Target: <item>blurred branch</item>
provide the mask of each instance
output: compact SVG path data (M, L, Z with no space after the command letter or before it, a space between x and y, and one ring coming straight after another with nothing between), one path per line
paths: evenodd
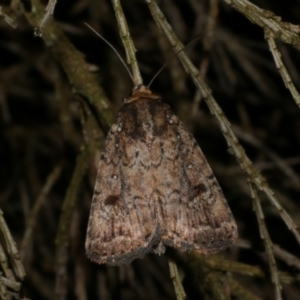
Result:
M53 20L45 28L42 37L46 45L56 59L61 65L66 73L69 81L73 88L74 93L78 93L90 102L91 105L97 107L96 111L100 113L99 117L102 124L107 130L114 119L114 115L110 107L109 101L107 100L105 95L99 84L99 78L91 72L89 66L84 59L84 55L78 51L59 28ZM30 24L31 24L34 29L43 15L43 7L39 0L32 0L32 5L34 6L35 10L31 12L26 12L25 8L21 6L24 14Z
M242 130L239 126L233 125L233 130L236 135L240 140L245 141L254 147L255 147L262 150L261 151L275 163L278 169L282 171L285 176L287 176L293 185L295 189L299 190L300 188L300 178L297 173L298 172L295 172L291 166L289 166L285 160L281 158L281 156L271 149L264 144L257 136L257 135L247 132L244 131L246 130Z
M203 56L202 56L199 68L201 74L203 78L205 78L210 64L210 54L211 48L213 44L215 35L219 13L219 0L213 0L209 2L209 13L207 19L206 27L204 31L203 44ZM197 90L196 94L193 101L192 117L195 121L197 113L199 106L202 99L201 93Z
M287 264L300 270L300 259L294 255L283 249L277 245L273 243L273 252L276 257L276 258L280 259L286 263ZM246 249L248 249L252 248L252 246L250 242L246 240L240 239L239 238L235 246ZM258 273L254 276L262 277L265 276L263 271L259 268L257 267L253 267L256 268ZM252 266L245 265L245 267L241 267L246 271L247 274L247 269L248 267L252 268ZM234 269L227 269L233 272L235 272ZM219 268L218 264L217 266L217 270ZM235 262L234 267L236 264ZM243 274L240 272L239 272L239 273Z
M202 255L194 252L189 255L190 266L197 276L199 270L203 269L207 272L219 274L220 277L223 271L224 274L232 273L237 275L235 276L247 276L259 278L267 278L268 274L259 266L250 266L252 265L227 260L218 255ZM299 277L298 273L296 276L286 273L277 271L276 275L278 279L276 289L282 283L291 283L299 280ZM238 284L234 279L230 279L230 285L235 286L234 282ZM227 281L230 277L224 275L224 280ZM273 277L275 271L271 269L271 276ZM273 252L273 248L268 246L269 247L269 251ZM274 268L274 267L272 263L272 267L269 268ZM252 295L250 292L248 296ZM270 244L270 240L268 243ZM267 257L270 258L270 256ZM275 266L276 269L276 263Z
M257 266L253 266L246 264L227 260L217 255L201 255L194 253L190 255L190 256L192 260L200 261L206 265L209 269L217 271L221 271L225 272L236 273L242 275L246 275L248 276L261 278L265 277L265 274L261 268Z
M17 28L16 19L15 21L14 17L9 15L4 11L2 6L0 6L0 17L4 19L5 22L14 28Z
M67 250L69 242L69 237L71 225L72 218L78 194L82 179L87 168L87 163L90 153L85 146L78 155L75 168L63 203L62 210L60 217L57 235L56 238L56 251L55 255L56 267L56 286L55 291L58 298L62 300L66 293L65 290L67 287L66 283L67 271L67 263L68 257Z
M296 268L299 270L300 270L300 259L294 255L293 255L287 251L282 249L277 245L274 245L273 243L273 250L276 257L282 260L287 263L287 264Z
M226 279L231 289L232 294L238 299L243 300L259 300L262 298L259 298L250 292L242 286L236 281L229 277Z
M29 216L28 215L27 223L20 250L22 259L24 260L26 255L26 252L28 248L34 229L37 223L37 218L40 210L47 196L56 182L60 175L62 167L62 163L60 162L47 177L45 184L42 189L37 199L34 204Z
M228 292L226 294L223 284L223 277L221 273L208 271L205 275L204 279L203 277L205 283L209 289L213 297L213 299L220 300L230 300L231 298Z

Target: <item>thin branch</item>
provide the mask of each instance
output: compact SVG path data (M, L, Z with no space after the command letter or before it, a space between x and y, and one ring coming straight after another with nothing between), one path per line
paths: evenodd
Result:
M9 288L15 291L16 292L20 292L21 284L17 282L13 281L1 276L1 280L4 285Z
M181 281L176 263L174 261L170 260L169 261L170 277L173 283L177 300L182 300L186 299L186 295L183 287Z
M217 103L212 95L211 91L201 76L198 69L193 64L183 51L178 54L178 56L187 73L191 76L194 83L201 93L203 98L206 102L210 110L211 114L215 116L219 124L221 130L227 142L229 148L229 152L235 156L241 168L247 175L247 176L258 189L263 191L275 208L288 227L293 233L299 244L300 244L300 238L299 229L289 215L279 203L273 192L269 187L265 179L254 166L246 154L244 149L239 143L232 129L230 123ZM145 0L148 4L154 19L158 26L163 30L175 51L176 53L184 47L178 39L154 0Z
M126 53L127 61L131 66L133 77L134 85L137 86L143 84L143 82L139 69L135 54L136 50L132 40L130 34L127 23L121 4L119 0L112 0L113 8L114 6L115 13L119 28L120 34Z
M299 26L284 22L281 21L281 17L276 15L271 11L266 10L262 9L257 6L246 0L222 0L229 5L233 7L248 18L252 22L261 27L269 30L275 35L273 36L280 39L284 42L290 44L299 50L300 50Z
M291 93L294 100L299 107L300 107L300 95L295 87L289 74L282 61L280 52L279 51L277 47L275 42L273 33L269 30L265 30L265 38L267 41L269 45L270 50L273 56L276 66L276 67L280 74L284 82L287 89L289 89L290 93Z
M6 300L10 300L11 296L10 298L8 291L7 290L7 288L3 281L3 277L1 276L0 277L0 295L1 299ZM0 274L1 275L1 272Z
M10 279L11 280L15 280L16 277L13 272L9 265L9 263L7 257L7 256L3 247L0 242L0 260L1 268L6 278Z
M18 279L23 280L25 276L25 271L22 263L17 249L16 244L3 217L3 213L1 209L0 212L0 232L4 242L4 247L9 257L9 260L13 268L14 272L18 278Z
M49 0L47 5L45 9L45 13L42 20L41 21L38 26L38 27L35 28L34 33L35 36L42 37L44 29L47 23L53 15L54 11L57 1L58 0Z
M282 288L280 282L278 271L276 263L273 252L273 245L269 235L267 227L265 223L265 218L262 209L259 197L258 196L256 188L251 182L250 184L251 196L253 200L254 211L255 211L258 221L260 232L261 239L263 240L265 247L266 253L269 263L271 274L272 281L275 287L275 292L276 300L282 300L281 290Z

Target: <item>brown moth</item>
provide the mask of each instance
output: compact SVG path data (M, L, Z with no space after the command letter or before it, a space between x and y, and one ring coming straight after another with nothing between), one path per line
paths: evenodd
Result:
M86 242L86 248L87 256L93 261L100 264L120 265L129 263L136 258L140 258L152 251L159 254L164 253L164 246L169 246L184 251L190 251L194 250L199 253L215 253L224 249L233 243L237 237L237 226L219 185L194 137L185 128L181 121L176 117L167 104L162 103L160 97L154 94L146 86L137 86L131 96L125 100L117 115L117 119L109 131L101 157L95 187L90 214Z

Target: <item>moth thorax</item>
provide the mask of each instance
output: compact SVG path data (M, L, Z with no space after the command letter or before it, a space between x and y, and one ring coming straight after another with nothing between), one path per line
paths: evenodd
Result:
M147 87L143 85L139 85L139 86L134 87L131 96L125 99L124 98L124 103L129 103L142 99L160 100L160 96L153 94L151 90Z

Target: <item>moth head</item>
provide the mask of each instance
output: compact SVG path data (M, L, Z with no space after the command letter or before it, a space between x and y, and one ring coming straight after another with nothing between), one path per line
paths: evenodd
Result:
M149 99L158 100L161 98L158 96L153 94L151 90L146 86L141 84L134 87L132 93L130 97L123 99L123 103L129 103L142 99Z

